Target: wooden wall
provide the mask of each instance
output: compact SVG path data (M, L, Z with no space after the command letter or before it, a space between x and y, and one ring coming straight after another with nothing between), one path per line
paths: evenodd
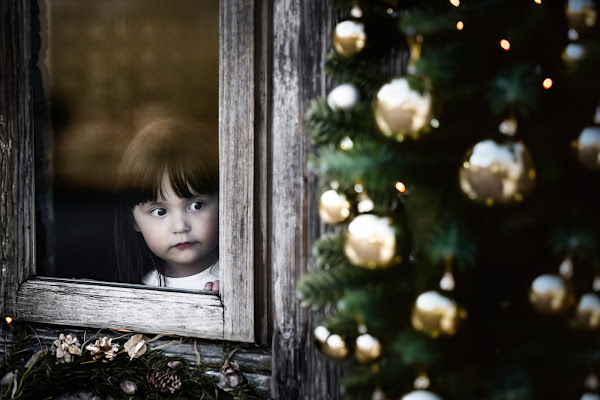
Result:
M341 399L338 378L343 372L344 364L329 361L314 349L311 332L322 316L301 308L296 295L296 285L311 265L311 246L324 229L319 221L316 208L316 180L308 170L306 162L311 149L304 126L304 116L310 100L326 93L328 87L322 68L330 46L329 40L335 19L326 1L276 0L259 0L257 4L257 17L270 23L262 23L256 37L257 53L256 75L260 82L256 89L256 142L260 148L256 193L259 200L255 212L258 217L257 280L260 286L257 292L257 345L240 354L242 367L255 368L262 377L252 377L264 387L270 387L273 397L279 399ZM24 280L17 277L17 265L32 265L30 250L15 255L13 248L31 249L31 246L15 246L15 242L31 243L31 210L22 209L5 196L14 184L31 191L31 166L26 158L17 155L30 153L31 139L25 134L30 131L31 111L27 105L30 88L17 87L23 82L29 82L27 58L15 59L24 50L17 47L21 40L23 23L18 16L29 17L29 10L20 9L27 1L0 1L2 40L0 44L0 215L0 263L2 267L2 284L0 294L4 294L6 285ZM38 329L48 341L61 327L39 325ZM219 347L213 343L204 343L201 353L208 357ZM14 130L24 134L15 136ZM14 305L4 304L10 310ZM182 353L191 351L182 347Z
M330 49L330 37L334 22L330 6L324 1L280 0L273 3L273 23L272 46L273 51L271 136L272 140L273 165L288 165L272 171L272 218L271 227L274 325L273 344L273 396L280 399L341 399L338 378L343 372L343 364L330 361L317 352L311 339L314 326L320 322L321 315L301 308L296 295L295 285L311 265L310 253L314 240L320 236L323 228L319 221L316 208L316 181L307 168L307 157L311 150L304 127L304 118L310 99L325 95L328 88L323 70L325 58Z

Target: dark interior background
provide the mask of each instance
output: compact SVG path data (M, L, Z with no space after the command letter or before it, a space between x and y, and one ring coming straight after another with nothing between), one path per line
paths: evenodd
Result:
M39 35L33 34L34 51L38 56L34 75L36 79L36 192L37 202L36 245L39 275L72 278L85 278L109 281L113 279L115 268L113 225L113 190L116 170L125 147L136 131L156 118L177 117L200 121L218 135L218 53L219 33L218 0L203 1L191 0L40 0L32 17L38 23Z

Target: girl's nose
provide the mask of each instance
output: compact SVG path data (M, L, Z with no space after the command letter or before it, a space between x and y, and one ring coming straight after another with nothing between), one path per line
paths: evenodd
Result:
M172 232L175 233L184 233L189 231L191 226L190 226L189 222L185 213L174 213L172 221Z

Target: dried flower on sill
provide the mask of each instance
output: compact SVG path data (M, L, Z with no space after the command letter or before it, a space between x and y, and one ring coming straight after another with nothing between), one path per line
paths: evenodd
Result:
M131 360L138 358L144 354L147 350L147 345L149 338L148 338L141 334L135 334L124 344L124 348Z
M61 333L58 339L54 341L51 347L51 353L56 356L56 364L63 363L69 363L74 361L74 356L81 356L81 351L80 344L77 338L70 335L65 336L65 335Z
M105 337L96 341L94 345L89 345L85 348L90 351L95 360L100 360L104 363L111 361L115 358L118 353L118 344L111 344L112 339L107 339L109 338Z

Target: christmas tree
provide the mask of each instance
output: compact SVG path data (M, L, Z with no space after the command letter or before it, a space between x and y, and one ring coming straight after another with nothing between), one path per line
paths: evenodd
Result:
M332 87L327 97L313 100L307 116L308 131L315 150L309 165L320 181L319 215L329 229L315 244L315 264L299 284L298 293L303 306L325 310L326 317L311 334L325 358L354 360L351 372L341 380L346 399L600 399L597 375L600 371L600 31L596 20L600 2L592 0L369 0L331 0L341 18L331 35L331 52L324 67Z

